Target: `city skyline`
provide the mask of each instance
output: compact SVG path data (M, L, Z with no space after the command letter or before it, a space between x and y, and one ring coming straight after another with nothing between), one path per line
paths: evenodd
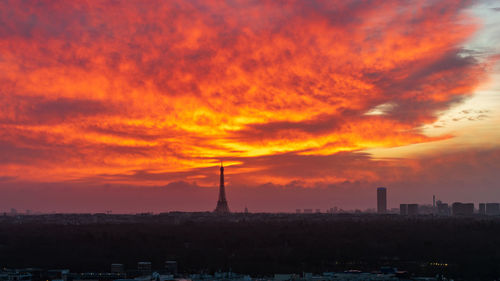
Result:
M429 215L436 216L462 216L491 215L496 216L500 214L500 203L491 201L479 202L452 202L448 203L436 198L434 194L432 197L432 205L427 202L422 204L416 203L391 202L393 206L388 207L387 198L387 187L376 187L376 208L356 209L343 209L336 206L323 209L312 206L303 209L299 208L294 210L281 211L275 213L286 214L362 214L377 214L381 215L390 214L398 214L404 216ZM212 212L218 215L228 215L232 213L241 214L246 214L250 213L247 206L242 210L235 210L231 213L225 191L224 168L222 162L220 164L220 177L218 197L216 207ZM57 214L57 212L52 212L44 213L33 209L19 210L15 208L11 208L9 212L3 211L4 216L37 215ZM95 212L95 214L118 215L153 215L156 213L148 210L139 213L129 212L115 213L111 210L101 211ZM168 212L162 211L155 214L180 213L184 211L174 210ZM261 214L274 212L254 210L252 213ZM211 211L201 210L196 213L208 213ZM396 207L399 203L399 208Z
M380 186L388 187L387 208L398 208L400 203L432 203L432 195L447 202L500 202L500 4L494 1L395 1L373 2L345 1L243 1L230 2L211 1L43 2L1 1L0 7L0 63L0 210L32 210L44 212L105 212L128 213L182 211L213 211L222 185L232 210L279 212L310 208L377 209L373 190ZM217 169L222 160L226 168L225 185Z

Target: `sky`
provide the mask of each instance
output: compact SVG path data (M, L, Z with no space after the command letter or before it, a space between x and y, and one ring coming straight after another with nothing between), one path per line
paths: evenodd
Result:
M181 211L213 211L217 200L220 161L226 168L226 192L231 211L242 211L246 206L252 212L294 212L296 208L374 209L377 186L387 187L389 209L404 203L431 204L433 195L445 202L500 202L500 3L494 1L442 0L332 1L268 1L264 0L204 1L34 1L0 0L0 211L15 209L48 212L111 212L120 213Z

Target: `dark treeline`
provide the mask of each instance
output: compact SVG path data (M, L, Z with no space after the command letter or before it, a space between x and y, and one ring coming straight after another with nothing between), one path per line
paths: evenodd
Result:
M176 215L160 216L132 220L128 223L115 223L104 220L95 223L69 224L30 220L0 220L0 266L12 268L34 267L47 268L67 268L77 272L91 271L108 272L111 263L124 263L127 269L135 269L138 261L151 261L154 268L162 268L165 260L177 260L180 272L212 272L218 270L226 270L258 276L276 273L337 271L349 269L374 270L383 265L390 265L412 273L433 275L440 273L466 280L482 279L489 280L500 276L500 218L434 218L430 217L408 218L393 216L362 215L358 216L306 215L234 215L222 218L204 214L176 217ZM449 264L435 266L431 263Z

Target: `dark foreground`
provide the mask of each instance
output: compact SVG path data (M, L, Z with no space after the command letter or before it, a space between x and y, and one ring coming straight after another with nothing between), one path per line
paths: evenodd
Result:
M392 215L383 216L369 215L331 215L325 214L303 215L243 214L220 217L207 213L171 213L158 215L50 215L42 216L0 217L0 267L19 268L29 267L52 268L67 268L79 272L91 271L109 272L110 263L124 263L127 269L137 268L137 261L151 261L154 268L163 266L165 260L174 260L178 262L180 272L211 272L219 270L236 272L259 276L277 273L341 271L350 269L373 270L388 265L420 275L434 276L439 274L464 280L489 280L500 277L500 218L490 217L425 217L411 218Z

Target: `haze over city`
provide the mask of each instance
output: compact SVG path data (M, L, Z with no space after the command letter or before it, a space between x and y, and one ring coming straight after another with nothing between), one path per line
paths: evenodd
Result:
M0 211L29 209L44 212L122 212L213 211L218 197L220 161L224 163L227 200L232 211L291 212L298 208L327 209L335 206L346 209L376 208L376 187L387 186L387 208L398 208L401 202L432 204L432 195L445 201L500 202L500 4L496 1L249 1L40 1L0 1Z

